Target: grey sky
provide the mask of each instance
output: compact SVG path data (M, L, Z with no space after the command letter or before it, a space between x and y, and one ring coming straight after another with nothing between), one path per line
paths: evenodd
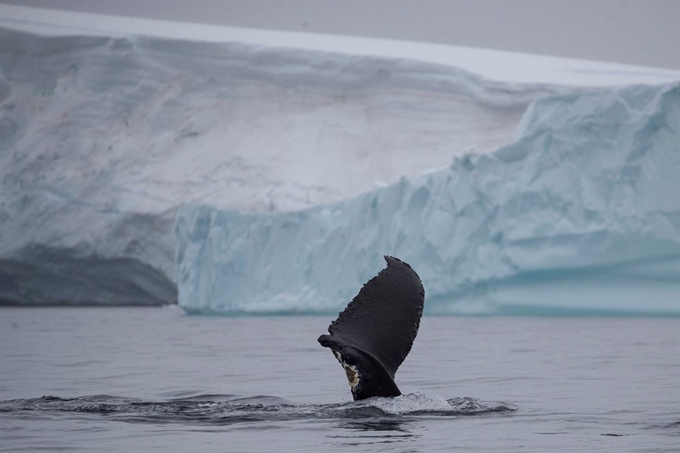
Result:
M507 50L680 69L680 0L349 0L118 0L114 1L88 0L0 0L4 3L143 17L256 28L365 36L432 42Z

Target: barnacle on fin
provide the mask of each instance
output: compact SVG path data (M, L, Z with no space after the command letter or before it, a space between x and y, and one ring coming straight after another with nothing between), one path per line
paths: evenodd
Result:
M358 385L359 381L359 375L358 371L356 367L345 364L343 364L344 369L350 386L353 389Z
M353 389L359 384L359 373L356 367L348 364L344 362L339 352L334 352L334 354L343 367L345 371L350 387Z

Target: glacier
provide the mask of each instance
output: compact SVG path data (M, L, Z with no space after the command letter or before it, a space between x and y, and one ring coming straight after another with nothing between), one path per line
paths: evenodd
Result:
M174 224L177 207L183 203L207 203L217 207L255 212L294 210L350 198L381 183L386 184L445 163L455 153L472 147L483 153L511 140L513 127L532 98L563 89L545 85L492 83L459 68L422 64L405 60L257 45L246 42L201 42L143 35L96 34L67 27L29 30L24 23L4 25L0 19L0 304L162 304L176 301Z
M414 184L422 173L448 165L452 158L473 151L472 160L512 142L517 124L532 101L548 96L576 94L589 87L666 83L680 78L674 71L426 44L253 30L105 16L0 5L0 305L33 304L164 304L178 300L177 279L197 278L183 261L178 275L176 225L187 224L189 206L203 205L242 215L292 216L341 203L355 203L362 194L385 191L393 184ZM321 287L304 283L299 288L269 288L275 296L269 308L259 308L254 289L238 293L246 298L230 309L222 302L207 310L224 313L329 310L336 295L315 305L301 297L301 289L311 294ZM197 259L195 246L182 241L180 249ZM371 260L376 270L381 259L377 254ZM187 285L179 291L187 297Z
M474 153L455 158L449 166L370 191L352 199L289 213L251 213L192 205L180 206L176 221L179 304L188 312L229 314L250 313L328 313L342 309L366 280L383 268L382 254L394 255L410 263L422 278L426 293L426 314L617 314L680 315L680 83L661 85L594 89L537 99L524 114L512 143L488 154Z

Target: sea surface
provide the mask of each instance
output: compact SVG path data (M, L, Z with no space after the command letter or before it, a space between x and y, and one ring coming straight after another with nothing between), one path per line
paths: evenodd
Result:
M315 338L324 333L333 316L265 317L237 318L188 316L176 307L158 308L0 308L0 451L253 452L257 451L438 452L460 451L547 452L597 451L602 452L676 452L680 450L680 319L652 318L550 317L425 317L413 349L395 377L404 395L393 399L380 398L353 403L344 372L330 352L318 345Z

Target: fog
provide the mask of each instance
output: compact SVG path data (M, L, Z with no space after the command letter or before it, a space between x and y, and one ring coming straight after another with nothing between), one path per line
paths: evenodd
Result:
M675 0L453 0L444 1L394 0L388 2L373 0L197 0L190 2L179 0L119 0L115 2L103 2L91 0L0 0L4 3L79 11L254 28L363 36L450 44L669 68L680 69L680 2Z

